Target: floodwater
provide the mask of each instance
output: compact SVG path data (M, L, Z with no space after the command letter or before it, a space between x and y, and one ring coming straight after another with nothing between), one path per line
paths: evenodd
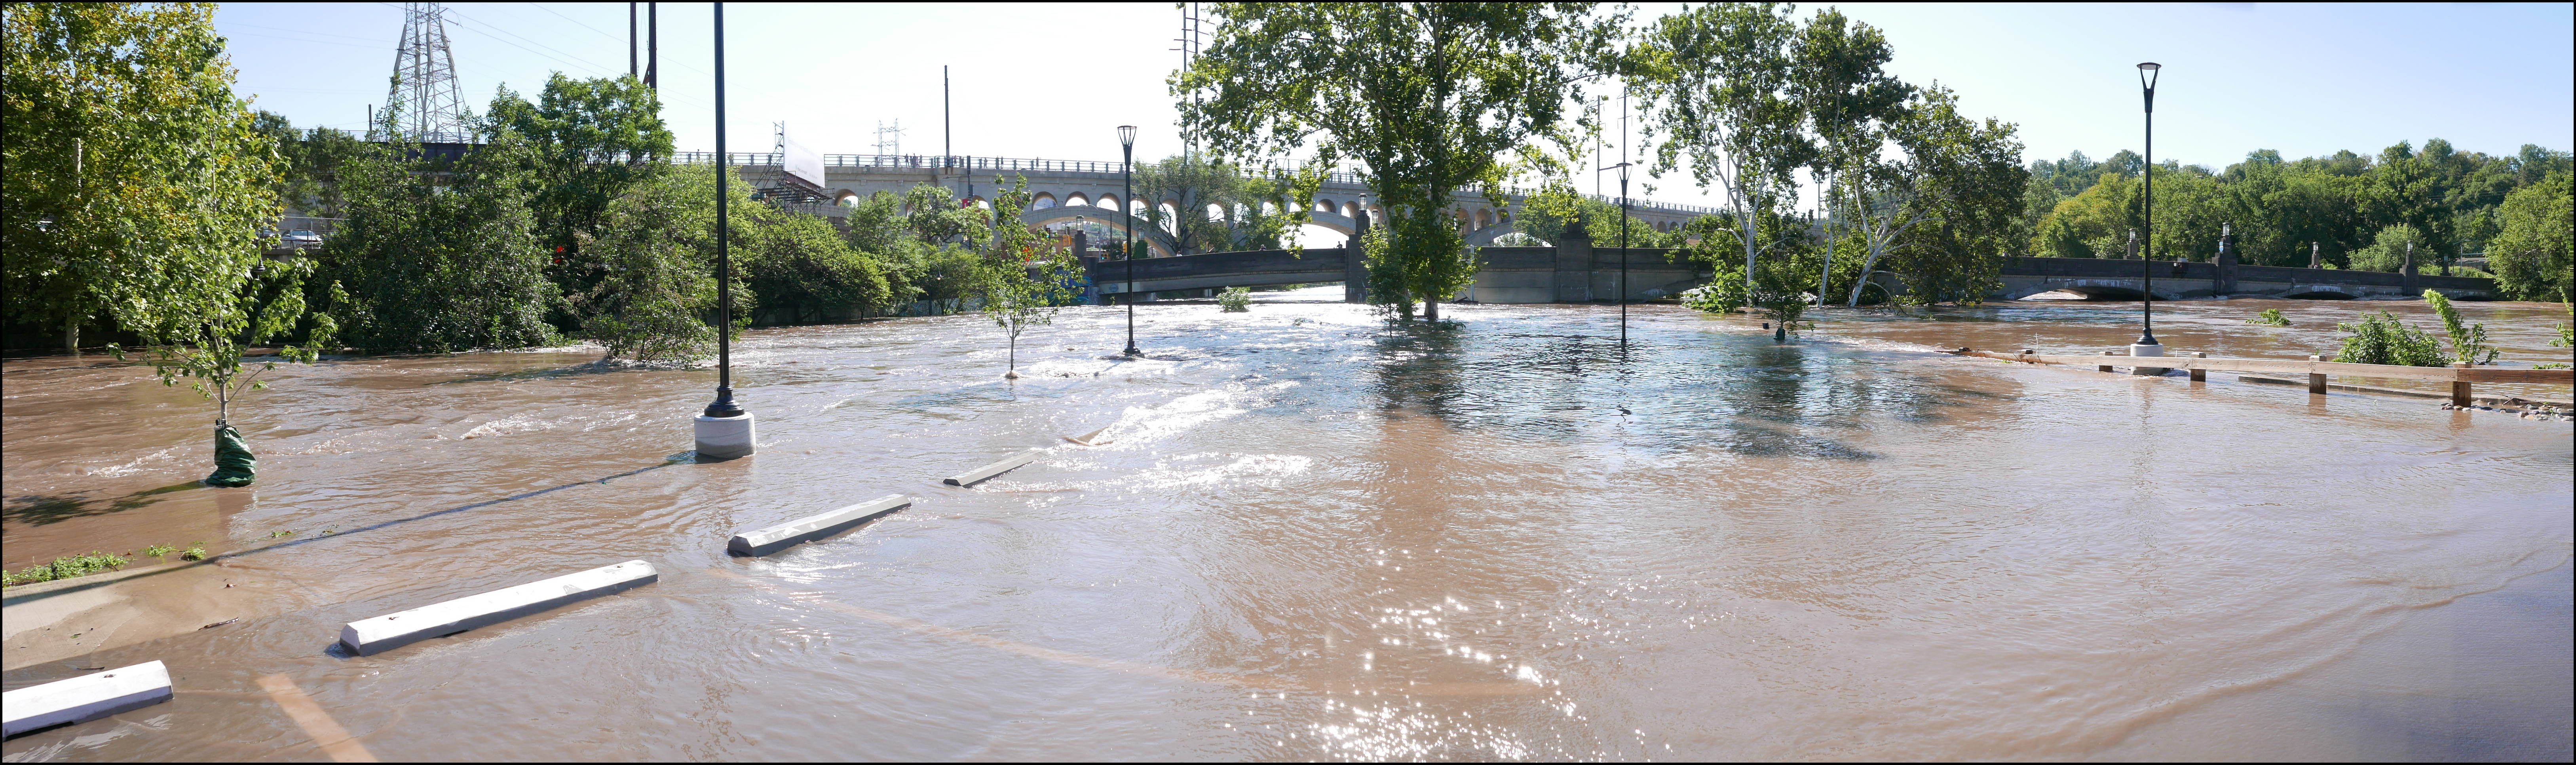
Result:
M1610 306L1451 306L1441 327L1391 327L1326 290L1268 295L1247 314L1173 303L1136 312L1144 360L1121 360L1123 312L1078 308L1022 337L1022 380L1003 381L1001 334L977 315L758 331L740 343L736 381L759 426L759 455L710 465L689 462L690 416L710 398L714 372L602 369L582 350L342 360L284 369L237 411L262 467L251 489L188 488L211 467L208 405L102 356L5 361L5 564L16 568L64 553L203 543L216 560L9 607L7 688L159 659L172 668L174 702L8 740L7 761L242 759L1914 759L2570 759L2571 426L2408 399L2240 383L2221 372L2204 384L1934 355L1933 347L2094 353L2129 341L2137 304L2024 302L1974 309L1831 311L1806 338L1778 345L1751 319L1633 306L1624 348ZM658 584L363 658L331 648L344 622L634 558L659 567ZM2292 357L2332 352L2333 322L2383 308L2422 319L2420 303L2195 301L2159 304L2158 335L2176 352ZM856 531L758 560L725 555L731 533L898 492L919 502ZM2548 359L2555 304L2463 304L2522 363ZM1038 462L965 490L937 479L1030 446L1049 450ZM2244 326L2263 307L2284 307L2292 328Z

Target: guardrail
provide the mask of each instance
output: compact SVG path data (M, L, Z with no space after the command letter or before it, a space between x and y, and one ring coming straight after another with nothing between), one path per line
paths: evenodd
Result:
M2324 393L2326 376L2336 375L2451 382L2453 403L2464 407L2471 403L2473 383L2516 383L2576 385L2576 370L2485 367L2457 364L2447 367L2422 367L2321 361L2312 356L2309 360L2214 358L2195 356L2139 357L2116 355L2087 356L2054 354L1982 352L1964 348L1944 353L2026 363L2089 366L2105 369L2116 366L2190 370L2196 380L2206 371L2225 371L2307 375L2311 393Z

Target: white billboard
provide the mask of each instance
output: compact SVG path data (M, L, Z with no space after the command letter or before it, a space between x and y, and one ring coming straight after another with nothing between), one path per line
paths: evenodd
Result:
M825 163L821 155L806 148L786 136L782 129L777 140L784 175L789 181L812 190L820 191L826 188Z

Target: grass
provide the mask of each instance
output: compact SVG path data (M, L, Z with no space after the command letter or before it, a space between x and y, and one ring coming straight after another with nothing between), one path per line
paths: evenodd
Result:
M50 563L32 566L15 573L0 571L0 578L5 578L5 583L0 586L15 586L71 578L120 568L130 562L127 558L96 551L78 555L58 557Z
M177 548L166 545L155 544L148 546L142 551L142 555L146 557L158 558L165 558L170 554L177 551Z

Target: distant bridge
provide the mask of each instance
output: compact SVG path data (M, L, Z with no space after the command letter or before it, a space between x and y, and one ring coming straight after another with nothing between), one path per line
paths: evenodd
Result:
M902 192L922 183L956 189L960 198L973 203L990 203L993 178L1026 176L1036 203L1021 213L1021 221L1034 225L1072 221L1079 216L1123 232L1117 211L1124 190L1119 162L956 156L825 154L828 199L836 202L881 191ZM1311 223L1347 236L1356 232L1363 205L1371 191L1356 173L1333 170L1315 195ZM1471 245L1484 245L1511 231L1525 193L1509 193L1500 207L1481 193L1454 193L1452 210ZM1720 212L1717 208L1631 200L1632 217L1660 231L1674 231L1695 217ZM782 175L778 154L732 152L726 158L754 185L774 184ZM1168 233L1142 225L1137 232L1161 258L1176 252ZM680 152L674 159L685 164L714 162L713 152ZM1382 222L1383 210L1373 201L1364 204ZM1177 206L1177 200L1156 200L1156 206ZM1617 199L1587 195L1616 205ZM826 213L839 213L837 204Z

